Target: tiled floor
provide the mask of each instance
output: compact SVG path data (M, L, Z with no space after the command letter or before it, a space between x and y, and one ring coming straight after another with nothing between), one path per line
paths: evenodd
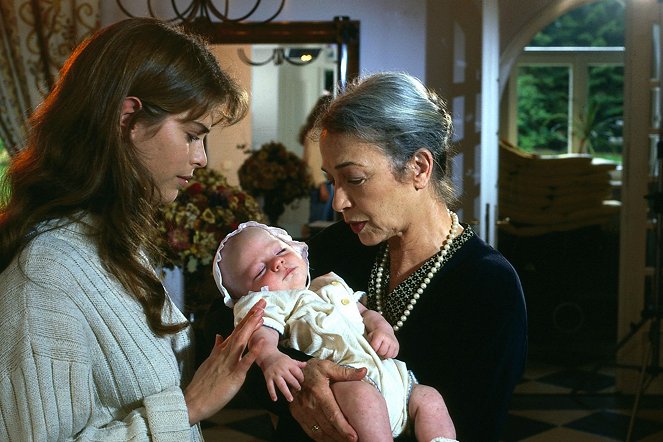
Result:
M503 442L525 441L530 442L585 442L626 441L629 431L634 397L617 394L614 387L614 369L607 367L597 367L596 363L572 367L563 367L544 362L530 361L523 380L517 387L513 398L508 422L503 435ZM270 441L272 430L270 416L262 411L234 409L229 409L221 412L202 427L207 442L221 441L254 442ZM648 442L663 441L663 397L649 395L645 393L641 398L631 432L631 441Z
M523 381L517 387L512 401L508 423L503 435L504 442L520 441L535 442L570 441L575 442L612 441L625 441L630 433L630 440L645 442L663 441L663 397L644 394L641 398L632 427L629 433L633 411L634 397L617 394L614 387L614 369L607 367L597 367L593 364L570 368L563 368L545 363L530 361Z

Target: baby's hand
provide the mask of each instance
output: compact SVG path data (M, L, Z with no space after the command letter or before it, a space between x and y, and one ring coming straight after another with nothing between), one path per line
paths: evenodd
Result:
M300 384L304 379L302 368L306 366L306 362L297 361L280 352L276 352L262 360L260 365L266 380L267 388L270 396L273 401L277 400L276 388L278 388L288 402L292 402L293 398L290 388L294 388L298 392L301 388Z
M399 343L394 334L391 328L387 329L382 327L368 333L368 339L371 346L380 357L385 358L394 358L398 355L399 349Z

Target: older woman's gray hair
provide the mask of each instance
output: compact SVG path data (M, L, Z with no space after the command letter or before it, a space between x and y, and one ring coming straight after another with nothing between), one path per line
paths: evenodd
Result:
M448 163L452 134L452 120L445 103L435 92L424 86L420 80L406 73L390 72L383 72L356 79L322 112L316 123L317 129L339 134L350 135L377 146L382 149L391 160L395 176L402 178L406 171L408 162L420 148L426 148L432 153L435 163L432 179L437 196L448 205L455 201L455 193L448 172Z

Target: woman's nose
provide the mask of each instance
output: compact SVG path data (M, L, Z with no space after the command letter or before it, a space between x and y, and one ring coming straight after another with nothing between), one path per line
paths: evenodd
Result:
M332 207L336 212L343 212L344 209L349 207L350 203L346 193L341 187L334 186L333 190Z
M199 168L204 168L207 164L207 157L205 149L204 143L201 139L200 142L196 144L193 150L192 160L192 164Z

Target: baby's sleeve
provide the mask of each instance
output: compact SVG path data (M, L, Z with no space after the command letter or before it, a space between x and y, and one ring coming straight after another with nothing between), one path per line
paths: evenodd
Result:
M279 334L283 335L287 318L294 307L295 301L294 291L282 290L278 291L271 291L251 292L237 301L233 309L235 326L246 316L253 305L261 299L265 299L266 303L263 318L263 325L275 329Z

